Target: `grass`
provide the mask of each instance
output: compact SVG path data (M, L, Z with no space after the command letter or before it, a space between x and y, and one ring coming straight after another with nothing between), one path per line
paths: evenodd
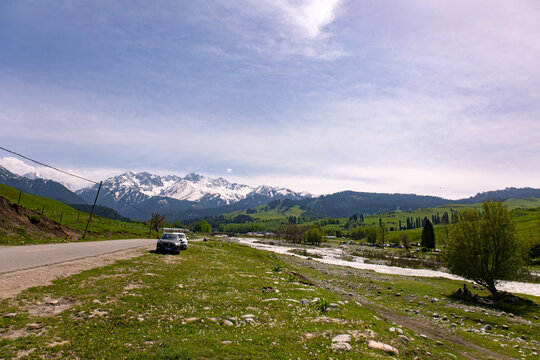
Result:
M440 345L405 327L401 330L410 342L401 340L389 329L399 327L346 294L389 307L401 316L451 329L470 341L508 356L530 356L533 350L525 350L523 345L540 341L538 321L532 320L532 315L539 313L536 306L516 311L513 318L499 315L501 311L452 300L451 295L461 284L451 280L414 278L383 275L341 267L332 267L306 260L259 251L244 246L212 240L202 243L193 243L178 256L148 253L143 256L55 281L53 285L26 290L15 299L0 301L0 358L14 358L26 354L31 358L170 359L258 358L267 359L350 359L395 358L384 352L368 348L368 341L373 339L393 346L399 350L399 359L440 359L465 357L458 351L469 352L477 359L483 356L458 345L447 343ZM331 349L333 336L352 333L351 351L340 352ZM480 328L479 320L493 325L494 330L488 335L475 332ZM46 316L48 311L63 305L65 310L53 316ZM26 336L9 339L5 336L19 331ZM267 286L280 292L262 291ZM509 324L510 330L502 330L502 324ZM309 304L298 303L303 299L309 300ZM515 340L523 335L527 340ZM444 321L442 315L452 320ZM309 279L321 284L316 286ZM451 323L459 323L455 329ZM440 316L434 319L433 312Z
M20 200L20 205L28 209L42 214L50 219L77 231L83 232L85 228L90 214L76 210L66 204L44 197L22 193ZM138 224L107 219L100 216L94 215L88 227L88 233L85 239L89 241L94 240L132 238L140 238L148 235L148 228L143 224ZM27 234L25 229L20 229L18 234L14 236L8 234L0 229L0 245L23 245L43 243L61 242L65 239L45 238L36 238ZM14 188L0 183L0 195L13 203L18 203L20 191Z
M481 203L474 204L450 204L432 208L425 208L408 211L400 211L366 216L363 222L351 223L348 218L338 218L333 220L339 220L339 224L328 224L321 227L330 234L336 231L346 232L345 225L349 223L349 229L359 226L378 227L380 219L390 228L398 229L400 219L403 227L405 226L407 217L415 219L418 217L431 219L432 214L441 216L447 211L451 216L451 210L458 211L469 209L481 208ZM503 203L511 209L515 210L516 222L516 227L519 235L527 239L540 239L540 198L526 198L524 199L508 199ZM266 206L262 205L249 211L243 210L223 215L230 220L238 215L242 214L251 216L254 220L253 224L263 230L275 230L288 222L288 217L292 216L299 218L305 215L305 211L298 206L265 210ZM437 224L434 228L438 246L442 247L446 241L446 231L444 226ZM420 242L422 228L405 231L413 243ZM400 231L390 231L386 242L390 242L399 235ZM300 226L309 226L326 219L321 219L301 223Z

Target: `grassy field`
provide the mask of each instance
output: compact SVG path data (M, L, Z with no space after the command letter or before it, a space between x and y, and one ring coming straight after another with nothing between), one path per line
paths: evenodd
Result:
M378 227L380 219L389 228L398 229L400 219L403 227L407 218L431 218L432 214L442 216L446 211L451 215L451 210L460 211L468 209L481 208L482 203L468 205L458 204L445 205L433 208L426 208L409 211L400 211L366 216L363 222L359 221L352 223L349 218L343 218L331 219L337 223L323 225L322 228L329 233L339 230L346 233L346 226L350 229L359 226ZM527 199L510 199L503 202L508 208L514 210L516 219L516 229L519 235L528 240L540 239L540 198L529 198ZM240 211L224 215L229 219L233 219L239 215L248 215L255 219L254 224L258 225L261 229L274 230L287 223L289 217L293 216L299 218L305 215L299 206L281 209L280 208L265 210L265 206L260 206L250 213L246 210ZM446 239L446 229L439 224L434 227L438 246L444 246ZM413 243L420 242L422 228L418 228L405 231ZM386 242L391 242L399 235L399 231L390 231ZM301 226L308 226L326 220L324 219L302 222Z
M89 213L78 211L63 203L44 197L22 193L20 200L20 205L30 210L35 211L61 224L78 231L83 232L86 226L89 217ZM137 224L106 219L100 216L94 215L89 225L86 240L116 239L129 238L138 238L148 236L148 228L143 224ZM17 245L41 243L61 242L65 239L46 238L37 238L26 235L24 231L19 232L16 236L9 236L0 231L0 245ZM14 188L0 183L0 195L13 203L18 203L20 192Z
M452 293L462 284L449 280L388 276L342 267L331 267L311 261L258 251L244 246L212 240L204 243L193 243L178 256L148 253L137 258L55 281L51 286L28 289L14 299L0 301L0 358L11 358L176 359L240 359L251 358L274 359L371 359L375 358L426 359L449 359L503 357L533 358L540 341L538 306L509 304L499 308L467 303L452 298ZM375 341L387 345L386 350L377 350ZM528 297L537 303L540 299Z

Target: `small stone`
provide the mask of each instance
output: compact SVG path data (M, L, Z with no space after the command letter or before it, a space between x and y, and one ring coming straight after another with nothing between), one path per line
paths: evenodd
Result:
M441 346L445 344L441 341L437 341L437 345Z
M207 307L202 308L205 310L210 310L211 308L207 306Z
M92 300L92 303L95 304L102 304L102 302L100 300L96 299Z
M17 316L19 314L15 313L8 313L1 316L4 318L13 318Z
M220 342L223 344L232 344L232 341L224 340Z
M538 320L538 317L536 315L532 315L532 318L536 320Z
M340 306L336 303L330 303L329 306L331 308L337 308Z
M303 305L307 305L309 304L309 300L307 299L301 299L299 303Z
M25 326L29 329L39 329L43 327L43 325L38 323L30 323Z
M335 351L348 351L352 350L352 346L349 343L345 342L337 342L339 343L334 343L331 345L331 349Z
M351 335L347 334L341 334L332 338L332 342L350 342L351 340Z
M340 305L344 305L346 304L342 301L341 301L336 302Z
M52 300L48 301L48 304L56 306L59 302L58 300Z
M491 326L492 325L486 324L481 330L485 332L485 331L489 331L493 329L492 328Z
M261 301L265 302L269 302L278 301L280 300L277 298L272 298L268 299L264 299Z
M426 335L422 334L419 335L419 336L424 339L428 339Z
M246 314L241 316L241 317L245 319L250 318L252 318L256 316L252 314Z
M232 326L234 325L233 322L232 322L229 320L224 320L223 323L223 325L228 326Z
M317 297L314 298L311 300L311 303L315 303L319 301L321 299Z
M509 329L508 325L501 325L501 328L504 330L508 330Z
M398 335L398 339L403 340L401 341L409 342L410 340L407 336L403 335Z
M439 314L437 313L433 313L433 317L436 318L440 317L439 316Z
M385 352L395 354L395 355L399 354L399 351L395 348L387 344L386 344L372 340L371 339L368 343L368 347L373 349L385 351Z

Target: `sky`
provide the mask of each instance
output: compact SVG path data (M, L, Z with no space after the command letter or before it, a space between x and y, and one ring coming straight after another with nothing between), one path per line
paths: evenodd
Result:
M0 4L0 146L97 181L128 171L183 175L192 172L255 186L263 184L322 194L348 190L372 192L429 194L455 199L506 187L540 187L540 3L536 0L234 0L164 1L4 0ZM18 173L33 171L80 187L84 185L0 150L0 165Z

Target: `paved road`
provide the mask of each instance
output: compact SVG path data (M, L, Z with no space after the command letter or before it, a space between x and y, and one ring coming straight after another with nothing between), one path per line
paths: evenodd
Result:
M82 258L90 256L95 256L132 248L156 244L156 239L129 239L125 240L117 240L71 243L48 244L38 245L22 246L0 247L0 273L4 273L36 267L45 265L49 265Z

